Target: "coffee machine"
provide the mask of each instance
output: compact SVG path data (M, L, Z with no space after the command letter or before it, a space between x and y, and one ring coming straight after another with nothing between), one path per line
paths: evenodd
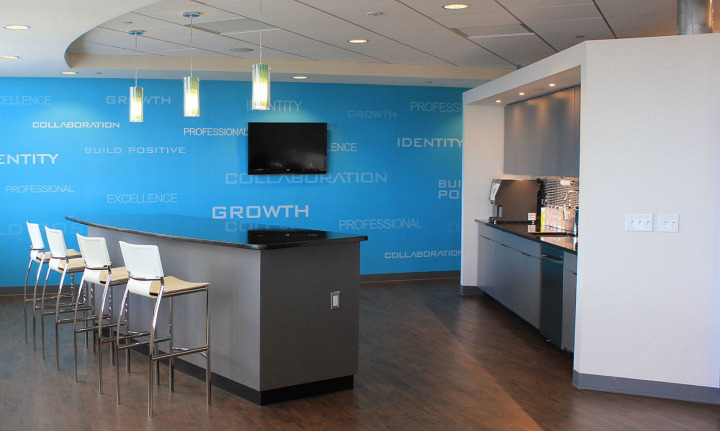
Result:
M492 205L492 215L489 221L493 223L531 223L535 221L537 217L541 186L541 180L493 179L491 185L489 200Z

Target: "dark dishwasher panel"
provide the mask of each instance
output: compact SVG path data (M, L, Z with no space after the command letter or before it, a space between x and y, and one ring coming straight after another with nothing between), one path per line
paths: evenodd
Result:
M557 347L561 347L562 335L563 291L563 263L564 253L557 249L547 246L542 246L542 267L540 301L541 302L540 313L540 331L542 335Z

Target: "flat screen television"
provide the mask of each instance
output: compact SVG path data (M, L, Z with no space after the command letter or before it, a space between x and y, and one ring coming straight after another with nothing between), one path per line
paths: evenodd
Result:
M327 174L327 123L294 123L248 122L248 175L285 174Z

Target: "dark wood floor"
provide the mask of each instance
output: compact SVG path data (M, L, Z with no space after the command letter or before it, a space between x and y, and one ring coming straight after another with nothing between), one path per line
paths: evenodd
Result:
M79 383L73 381L70 327L61 328L61 370L56 372L53 347L45 360L23 340L22 301L18 297L0 296L0 430L151 430L172 429L245 430L664 430L720 430L720 406L716 406L578 390L571 385L572 359L548 345L534 330L487 297L459 297L457 280L364 284L361 289L360 362L353 390L261 407L219 390L213 392L213 406L205 406L203 382L178 372L176 392L167 391L166 367L161 367L162 383L156 390L154 418L146 418L146 363L140 354L133 354L133 373L121 372L122 404L115 404L113 369L107 362L105 394L97 394L95 354L91 348L80 350ZM55 341L50 335L48 347Z

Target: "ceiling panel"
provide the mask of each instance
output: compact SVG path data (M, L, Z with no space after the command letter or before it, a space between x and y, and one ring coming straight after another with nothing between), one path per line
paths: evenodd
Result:
M114 46L119 48L135 51L135 36L134 36L117 31L98 27L90 31L83 36L83 40L89 42L110 46ZM138 52L145 53L182 48L185 46L179 44L144 36L137 37L137 46Z
M457 28L471 39L496 36L503 36L516 35L531 34L528 30L520 24L514 24L490 26L469 27Z
M677 0L640 0L628 1L606 0L597 0L598 6L615 33L619 38L650 36L673 35L677 33Z
M527 9L548 7L593 4L593 0L496 0L505 7L513 11L521 9Z
M525 36L507 36L476 39L475 42L517 65L527 65L553 54L555 52L535 35L527 35Z
M639 20L637 15L630 15L626 16L617 16L609 20L614 31L618 37L623 38L640 37L667 36L677 34L677 20L675 17L657 16L649 16L642 20Z
M555 21L575 19L594 18L599 18L602 16L594 4L588 4L559 6L536 8L526 8L514 10L515 15L532 28L532 23L540 21Z
M119 47L92 42L84 40L76 41L68 50L68 53L73 54L96 55L112 55L125 56L134 54L134 49L121 48Z
M532 29L555 49L560 51L568 48L586 40L612 39L614 36L602 18L591 18L585 19L554 21L544 21L534 23Z
M454 65L463 66L477 65L483 61L494 62L497 60L495 56L485 50L478 48L477 44L454 32L444 29L437 30L404 34L400 36L404 42L416 47L423 52L434 53L437 57L441 58Z
M478 13L468 13L460 15L449 15L434 17L435 20L441 24L449 28L473 27L480 26L493 26L502 25L519 24L518 20L504 10L496 12Z
M496 13L503 10L501 6L494 0L465 0L456 3L463 3L468 5L468 9L456 10L443 9L443 5L450 3L455 3L454 1L432 0L400 0L398 1L416 10L425 15L432 17L459 15L466 13Z
M336 47L296 34L291 33L281 30L267 31L262 32L262 43L264 49L272 48L280 52L290 53L315 49L326 49L328 53L330 50L343 51ZM238 37L251 43L255 44L259 47L261 33L249 33L247 34L230 35L230 37ZM353 57L355 61L361 58L359 55L348 55L348 57ZM316 60L319 58L306 58Z
M596 0L599 8L607 18L611 18L620 16L635 15L643 16L652 15L664 15L676 17L677 11L677 0Z

